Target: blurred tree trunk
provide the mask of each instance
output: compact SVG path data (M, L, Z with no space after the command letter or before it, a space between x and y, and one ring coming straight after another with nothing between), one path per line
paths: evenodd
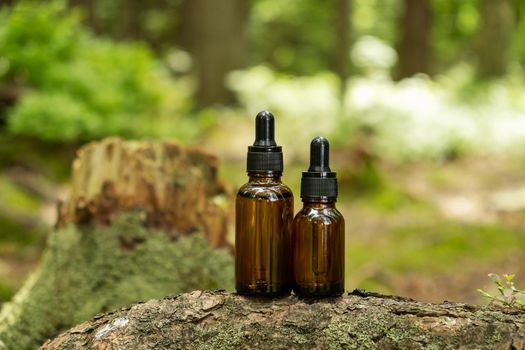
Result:
M349 57L351 41L351 12L352 0L336 0L334 8L335 14L335 36L336 36L334 52L336 52L335 69L340 81L340 90L341 98L344 98L346 87L346 82L349 76L350 57Z
M122 2L119 25L118 29L117 38L121 39L136 40L140 40L143 36L143 28L142 17L144 13L148 3L140 0L126 0Z
M227 73L244 65L247 49L247 32L246 28L250 6L249 0L185 0L181 8L181 25L180 29L182 46L191 53L195 61L195 68L198 79L198 84L196 96L198 106L203 107L218 104L225 104L233 101L233 97L230 91L225 87L225 80Z
M478 75L482 78L488 78L501 76L505 74L510 57L510 51L516 22L513 4L511 0L482 0L480 9L481 23L478 34L478 38L476 50L478 61Z
M430 0L404 0L404 12L401 18L400 25L401 32L400 39L397 50L398 52L398 64L397 71L395 75L396 79L401 79L412 76L417 73L430 73L430 54L431 14L431 5Z
M14 4L16 0L3 0L1 1L0 2L0 7L5 6L10 6Z
M80 8L83 12L84 17L83 20L84 24L91 28L94 33L99 33L99 26L96 8L97 6L97 0L69 0L69 7L75 7Z

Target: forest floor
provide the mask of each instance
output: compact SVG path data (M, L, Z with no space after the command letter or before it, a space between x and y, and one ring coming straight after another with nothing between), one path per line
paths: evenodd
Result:
M346 219L346 289L360 288L401 295L424 301L436 302L446 300L479 303L484 303L476 288L493 289L487 273L515 273L518 287L525 285L525 205L525 161L490 157L472 157L442 163L418 162L395 165L378 161L377 169L378 179L375 188L365 191L357 190L351 176L346 175L342 161L332 167L341 173L338 207ZM45 234L39 233L33 236L3 235L0 241L0 303L14 293L37 264L44 246ZM245 180L244 161L232 159L221 163L220 175L234 192ZM300 208L299 188L300 173L306 165L294 164L287 167L283 179L294 191L296 197L295 212ZM230 236L233 242L233 220L230 220Z
M523 165L509 160L482 158L475 158L440 164L411 164L398 167L386 165L381 172L385 178L384 190L368 198L352 200L347 198L342 204L342 209L348 220L347 232L348 242L347 250L348 288L353 285L411 297L415 299L434 302L449 300L477 303L482 301L475 289L480 288L493 289L487 273L516 273L518 283L525 281L525 266L522 262L525 257L525 218L523 212L525 208L525 174Z

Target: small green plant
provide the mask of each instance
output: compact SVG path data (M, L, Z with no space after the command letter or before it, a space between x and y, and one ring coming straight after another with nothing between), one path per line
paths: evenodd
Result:
M515 287L514 279L515 275L513 274L503 274L504 280L498 275L494 273L489 273L488 275L496 285L499 295L493 295L481 289L476 290L484 297L490 299L489 304L496 303L504 306L513 307L525 307L525 302L522 297L525 297L525 290L521 290Z

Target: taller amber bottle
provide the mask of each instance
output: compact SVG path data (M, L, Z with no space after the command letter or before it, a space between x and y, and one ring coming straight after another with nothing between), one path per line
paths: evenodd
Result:
M247 164L247 171L250 181L239 189L236 199L236 218L235 257L236 289L239 294L247 295L268 296L288 295L291 291L292 284L291 275L291 249L293 210L293 194L289 187L281 182L281 177L283 170L283 161L282 148L275 143L274 136L274 117L270 112L262 111L256 117L256 135L254 144L248 147Z

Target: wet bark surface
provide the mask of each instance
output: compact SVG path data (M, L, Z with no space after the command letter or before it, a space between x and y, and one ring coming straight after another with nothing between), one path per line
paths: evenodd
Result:
M485 308L456 303L429 304L392 296L387 296L357 290L345 296L333 299L301 300L294 296L271 299L243 297L221 291L197 291L158 300L152 300L98 316L89 321L75 327L43 345L41 350L92 349L525 349L525 311L511 308Z

